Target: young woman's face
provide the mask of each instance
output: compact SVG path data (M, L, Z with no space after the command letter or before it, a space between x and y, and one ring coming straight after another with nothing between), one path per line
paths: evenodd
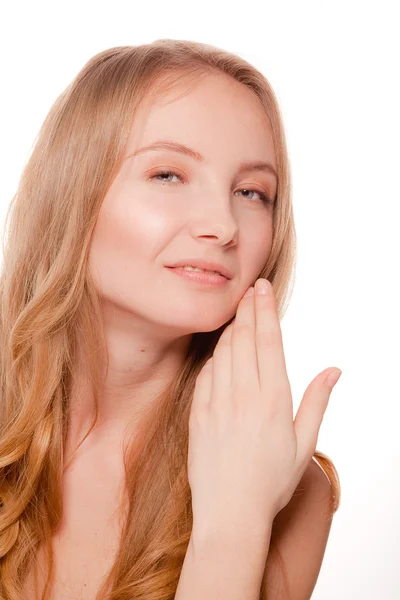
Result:
M257 170L243 169L243 163L256 162L270 163L276 171L276 161L269 122L255 96L241 84L224 76L209 75L196 83L188 93L179 97L176 91L148 107L142 107L135 117L122 167L105 197L92 239L90 265L103 298L123 319L125 326L130 319L138 320L147 328L157 326L157 332L180 335L216 330L234 316L241 297L259 274L267 259L272 244L273 204L277 189L277 181L273 171L266 168ZM182 259L203 259L221 264L230 271L232 278L219 286L203 284L181 277L167 267ZM203 158L198 160L188 154L164 147L142 150L146 147L166 140L188 147ZM164 170L173 173L160 175Z

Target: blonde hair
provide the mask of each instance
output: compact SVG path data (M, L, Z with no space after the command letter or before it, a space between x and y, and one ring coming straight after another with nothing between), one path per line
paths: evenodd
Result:
M101 300L87 266L90 241L104 196L120 167L137 107L168 91L197 82L200 77L217 73L234 78L253 92L269 116L277 161L278 188L273 217L273 241L271 251L259 276L268 278L273 284L281 320L291 294L296 258L296 237L292 210L290 168L284 130L276 96L266 78L242 58L216 47L191 41L163 39L144 45L115 47L104 51L91 58L52 106L41 128L6 216L2 269L0 283L1 337L0 378L0 579L2 600L23 600L22 579L35 558L39 545L43 544L47 551L48 577L42 600L47 598L54 572L51 537L62 516L63 451L67 426L71 375L75 364L77 331L84 331L85 353L89 357L95 405L95 419L85 437L92 431L98 416L98 395L104 374L101 368L103 354L108 359L101 317ZM152 402L152 409L140 425L140 436L131 441L124 455L128 509L116 560L96 598L111 600L173 600L192 528L191 494L187 474L188 422L196 377L211 354L226 324L216 331L195 333L178 377ZM329 458L317 450L314 455L332 484L331 516L339 507L340 487L337 471ZM272 534L270 551L284 567Z

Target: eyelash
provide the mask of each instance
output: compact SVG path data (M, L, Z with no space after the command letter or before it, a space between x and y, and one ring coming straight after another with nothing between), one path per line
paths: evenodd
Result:
M259 194L263 203L267 205L273 205L273 200L268 197L265 193L255 189L249 188L242 188L241 191L246 190L244 191L255 192ZM178 177L182 182L182 177L177 173L170 170L160 170L149 177L149 180L155 179L157 177L161 175L174 175ZM161 180L157 180L163 183L174 185L179 185L179 182L166 182Z

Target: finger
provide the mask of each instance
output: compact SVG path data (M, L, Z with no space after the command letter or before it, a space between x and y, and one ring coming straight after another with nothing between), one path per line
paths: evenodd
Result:
M210 401L213 375L213 357L210 357L203 366L196 379L192 401L189 422L189 426L204 413L208 411Z
M233 328L235 320L226 327L220 337L214 350L213 357L213 371L212 388L210 398L210 408L223 407L229 400L231 393L232 372L231 357L231 340Z
M260 386L267 396L269 402L279 402L279 410L289 411L293 418L293 407L289 381L288 379L284 354L282 336L273 289L271 283L267 282L267 290L265 294L256 293L261 286L257 279L255 300L256 330L255 335L258 365L260 376ZM268 392L275 392L273 395Z
M257 356L255 340L255 319L254 288L249 288L253 291L253 295L242 298L237 309L234 327L233 326L231 347L232 357L232 382L233 390L247 390L254 389L255 384L259 388L259 376L257 362Z
M332 369L328 369L319 374L309 385L305 392L294 421L294 427L297 439L297 457L296 461L300 468L305 466L309 461L314 453L317 445L320 427L330 398L331 389L326 382L327 373Z

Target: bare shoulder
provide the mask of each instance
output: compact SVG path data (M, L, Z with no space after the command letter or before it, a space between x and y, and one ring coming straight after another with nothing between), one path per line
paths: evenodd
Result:
M268 600L309 600L316 584L324 556L332 521L330 511L330 505L332 490L330 482L324 471L314 459L312 458L289 503L276 515L273 526L273 539L282 559L291 596L281 594L285 587L285 582L278 566L272 566L276 556L269 555L266 564L266 576L263 582Z

